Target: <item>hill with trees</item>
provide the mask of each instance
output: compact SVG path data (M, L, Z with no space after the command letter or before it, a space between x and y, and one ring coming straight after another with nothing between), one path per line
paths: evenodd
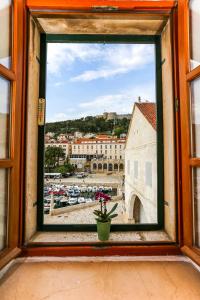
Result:
M49 123L46 123L45 130L46 134L48 132L54 132L56 137L57 136L62 133L64 134L69 133L74 133L75 131L79 131L85 133L85 134L89 132L98 134L101 133L111 134L119 136L122 133L127 133L129 125L130 120L126 118L121 119L109 120L105 120L102 116L102 118L90 116L86 116L88 117L73 120L69 120Z

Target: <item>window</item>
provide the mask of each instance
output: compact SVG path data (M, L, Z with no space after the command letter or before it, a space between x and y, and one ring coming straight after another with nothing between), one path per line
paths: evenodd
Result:
M200 14L200 1L198 0L191 0L189 1L190 7L190 22L191 42L191 59L190 61L191 65L191 69L193 69L200 65L200 39L199 34Z
M11 41L12 33L11 27L12 17L12 1L10 0L5 0L0 2L0 16L1 14L0 23L0 28L2 28L1 34L0 37L0 64L4 66L9 69L11 66L11 47L12 39Z
M138 161L134 161L134 178L136 178L137 180L138 176Z
M200 78L195 79L197 80L192 81L191 86L191 119L192 125L191 123L192 139L192 153L193 157L200 157Z
M7 260L9 256L13 259L13 252L18 249L19 245L19 227L20 221L19 217L20 207L20 186L23 181L21 162L21 148L23 139L22 135L23 117L23 109L22 104L23 100L22 85L22 80L23 74L22 70L24 48L22 23L16 21L23 19L23 13L19 8L18 1L4 0L0 2L0 26L1 30L0 37L0 257ZM13 29L13 22L15 25Z
M129 176L130 174L130 160L127 160L127 172Z
M9 198L8 189L8 171L5 169L0 169L0 192L1 190L0 197L0 251L2 251L7 245L7 225L8 219L7 221L8 213L8 196Z
M161 87L156 89L156 81L159 76L161 59L160 54L160 37L147 36L140 41L141 37L123 36L90 36L85 44L83 38L77 35L71 36L65 35L61 37L52 35L42 35L42 47L47 55L46 73L47 77L47 86L43 88L43 93L47 92L46 103L47 113L46 118L47 122L44 130L48 131L48 122L56 112L48 103L55 103L54 98L58 93L66 93L66 86L60 82L55 86L55 82L59 79L54 69L59 66L52 61L58 59L60 51L66 55L73 55L73 61L68 60L63 63L74 64L64 70L66 79L71 86L68 91L68 97L71 102L56 105L68 114L67 109L73 110L70 103L73 103L74 109L83 109L78 114L82 115L88 113L92 115L85 115L84 118L77 119L77 112L67 120L62 120L62 126L72 131L74 127L83 135L79 142L84 143L84 136L90 133L95 135L90 139L98 144L95 157L87 156L74 163L75 167L69 179L63 177L59 192L53 190L55 185L58 190L59 181L50 186L50 182L43 182L43 186L39 188L39 210L43 211L43 215L39 215L39 227L49 229L59 226L68 230L94 230L95 228L93 215L89 214L88 203L95 200L94 192L90 185L91 176L84 178L84 183L88 189L87 194L83 191L81 179L77 181L75 177L82 178L82 173L92 171L92 180L101 176L102 183L109 188L113 199L118 195L118 181L123 182L124 172L124 166L128 164L128 179L125 175L125 202L117 217L113 222L113 229L122 228L129 230L136 229L138 224L147 229L161 228L162 221L162 212L158 215L158 207L163 211L163 191L155 186L152 195L153 211L150 218L142 218L140 224L134 222L134 190L149 200L146 186L152 186L152 163L159 174L161 183L163 181L162 174L163 161L162 150L162 99L160 91ZM93 96L93 91L100 91L97 99L102 99L106 91L106 81L102 74L106 74L113 84L110 88L115 88L119 85L122 90L122 85L133 84L133 78L138 78L146 84L144 70L137 67L130 66L130 59L123 61L127 69L124 75L118 67L119 76L111 75L107 69L109 59L111 64L119 64L121 52L124 58L136 53L140 56L143 51L148 63L148 75L152 83L150 88L152 100L139 101L134 104L130 101L127 115L134 111L133 121L130 125L130 117L121 118L121 109L118 103L118 112L114 113L114 122L112 112L108 113L108 120L98 117L104 114L103 102L96 106L92 104L92 100L81 103L84 99L97 97L97 92ZM129 186L133 178L139 177L138 170L130 168L137 159L139 165L139 159L143 161L151 155L152 162L147 166L142 176L147 176L143 181L143 186ZM57 155L48 166L53 172L60 173L67 165L69 169L72 163L70 159L61 165ZM115 130L128 132L128 127L131 134L127 138L127 149L116 142L116 138L112 138ZM110 140L109 155L104 156L107 152L107 144L103 148L104 138ZM139 137L137 141L130 136L135 127ZM95 68L94 77L88 74L88 68ZM72 192L69 184L74 183L75 188ZM107 70L102 73L97 72L102 67ZM70 91L76 91L76 103L73 95ZM76 218L76 209L80 208L80 200L82 205ZM54 201L50 200L51 193L55 194ZM145 214L149 214L149 209L144 207ZM54 50L58 51L56 56L52 59ZM118 53L119 57L115 57L109 53ZM102 84L102 87L95 88L96 84ZM71 144L77 141L72 137ZM102 160L106 159L106 168ZM123 199L116 199L120 204ZM112 111L114 104L108 108ZM59 193L65 194L61 199ZM121 158L120 162L112 161ZM38 172L43 170L39 165ZM77 53L82 53L85 59ZM118 156L117 149L121 149ZM62 217L58 219L58 212ZM123 97L119 94L116 98ZM60 38L64 39L60 44ZM46 72L42 68L40 72ZM157 100L153 95L157 94ZM119 113L119 119L115 117ZM156 165L159 158L159 166ZM64 191L62 186L67 187ZM110 54L105 57L105 53ZM145 133L144 128L148 128ZM67 218L63 217L68 214ZM151 116L148 116L149 111Z
M0 78L0 92L1 96L0 109L0 126L1 130L0 139L0 159L2 159L9 158L10 154L10 146L9 148L10 140L10 122L11 124L10 117L10 82L1 77Z
M194 245L200 248L200 168L196 168L194 169L193 170L193 194L194 212Z
M145 165L145 179L146 185L152 187L152 163L150 162L146 162Z

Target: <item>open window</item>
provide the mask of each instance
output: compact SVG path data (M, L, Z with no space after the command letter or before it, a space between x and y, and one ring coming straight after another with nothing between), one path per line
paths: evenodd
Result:
M40 87L40 93L46 100L46 119L60 117L62 121L47 123L39 126L38 187L38 213L40 228L48 229L63 228L67 230L80 230L96 231L93 209L98 209L99 203L95 198L98 192L102 192L112 196L107 208L110 209L113 204L119 203L116 211L118 215L112 222L111 230L139 230L161 229L163 225L164 204L163 199L163 155L162 96L160 36L92 35L88 36L80 35L71 35L60 36L49 35L41 37L41 77L47 78ZM133 176L133 161L138 161L138 181ZM130 174L126 170L126 164L130 164ZM135 200L136 195L140 202L139 207ZM137 99L136 93L140 93L141 98Z
M37 228L38 219L38 230L69 231L95 231L95 221L91 207L97 205L94 199L97 189L104 189L108 193L112 190L113 202L119 201L119 218L113 221L112 231L129 231L160 230L166 233L167 241L176 241L176 214L175 209L176 203L175 150L173 72L173 64L171 38L172 23L170 18L166 16L150 16L145 19L143 16L126 15L127 22L121 19L119 15L108 15L102 19L100 13L80 16L72 17L68 15L60 19L43 18L36 16L30 19L30 29L29 52L32 60L29 66L29 86L28 105L29 109L27 138L29 142L27 146L27 180L26 191L27 197L26 230L27 238L30 238ZM84 92L83 84L77 83L82 77L95 74L86 72L84 64L80 59L80 52L87 57L86 62L91 66L93 62L96 67L105 64L105 56L109 53L114 60L112 53L120 53L122 47L126 49L127 57L119 55L118 67L123 76L119 78L113 75L116 70L111 68L112 83L119 95L120 79L122 87L124 82L138 81L140 76L143 87L134 94L124 84L124 93L120 109L114 109L105 111L101 102L101 111L96 108L82 119L82 127L87 126L87 117L92 117L93 125L93 130L81 130L80 126L66 119L62 122L53 124L48 116L55 106L55 112L62 106L60 113L68 114L73 105L67 98L67 86L65 90L65 102L61 105L59 100L62 83L57 82L50 77L49 72L51 65L51 57L48 50L53 48L58 58L65 54L58 51L60 46L66 49L69 58L73 47L78 50L76 65L73 76L74 92L79 88ZM134 47L144 51L144 60L149 56L151 67L148 71L142 70L143 58L134 69L138 76L127 76L127 72L120 65L120 60L127 58L127 68L132 69L131 50L134 54ZM40 124L38 133L37 107L39 98L46 99L46 126ZM47 155L57 148L62 149L62 154L55 163L48 164ZM92 88L97 90L94 81L85 80L85 88L92 99ZM124 113L126 131L118 133L116 129L121 126L120 119ZM148 96L148 83L145 87L148 76L153 83L152 96ZM103 83L95 97L105 96ZM129 104L129 110L123 111L123 106L126 102L125 95ZM103 122L99 129L94 126L99 119ZM66 77L67 68L62 72L61 81ZM138 30L136 25L142 22L146 25ZM79 217L84 209L86 218ZM82 70L82 75L76 72L78 67ZM104 124L111 124L106 132ZM74 170L71 172L66 170L66 165ZM68 86L69 94L72 89L72 83ZM91 52L96 53L97 58L91 56ZM37 183L38 195L36 186L33 182L33 177ZM54 84L54 89L50 88L50 84ZM41 26L46 33L41 33ZM52 187L55 194L52 198ZM104 176L103 181L97 181ZM76 119L76 111L73 118ZM39 150L37 156L37 144ZM34 135L34 146L32 142Z

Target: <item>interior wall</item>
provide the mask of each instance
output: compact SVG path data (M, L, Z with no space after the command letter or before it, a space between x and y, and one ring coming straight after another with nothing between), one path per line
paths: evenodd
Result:
M168 234L173 241L176 237L176 217L175 213L176 209L175 204L176 200L175 185L175 146L174 123L174 105L173 82L172 53L171 42L171 25L169 20L164 29L162 33L161 39L162 55L162 73L163 95L163 115L164 137L164 202L164 217L165 229Z
M39 85L39 70L40 68L39 64L40 50L40 37L38 28L35 22L32 17L30 17L29 26L30 29L29 32L28 71L27 102L27 123L26 146L26 172L25 195L26 202L25 215L25 241L28 241L36 231L37 223L37 204L36 206L37 198L37 158L38 136L37 115L38 111Z

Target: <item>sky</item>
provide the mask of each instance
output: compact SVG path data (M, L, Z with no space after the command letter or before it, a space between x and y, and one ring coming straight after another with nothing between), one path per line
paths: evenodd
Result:
M83 43L49 43L47 54L47 85L46 96L47 102L46 121L49 122L73 119L89 116L99 115L104 112L131 113L134 103L140 95L142 100L155 101L155 50L154 45L148 44L101 44L93 43L89 44Z

